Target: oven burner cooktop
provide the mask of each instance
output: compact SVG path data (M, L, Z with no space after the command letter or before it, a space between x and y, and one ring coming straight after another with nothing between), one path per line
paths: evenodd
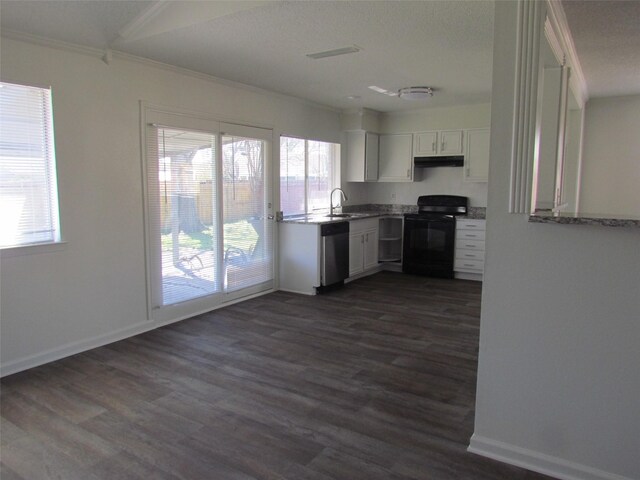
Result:
M418 213L405 214L403 249L403 272L436 277L453 278L454 249L455 239L455 216L467 214L468 208L468 201L467 197L448 195L428 195L418 197Z
M466 197L450 195L427 195L419 197L417 202L418 210L418 214L407 214L410 215L429 215L433 214L438 215L465 215L468 210L468 198Z

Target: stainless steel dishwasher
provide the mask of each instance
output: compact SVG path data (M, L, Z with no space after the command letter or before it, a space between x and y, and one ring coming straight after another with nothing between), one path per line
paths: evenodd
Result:
M321 286L318 290L319 293L344 284L344 279L348 278L349 272L349 222L343 222L331 223L320 225L322 252L321 279Z

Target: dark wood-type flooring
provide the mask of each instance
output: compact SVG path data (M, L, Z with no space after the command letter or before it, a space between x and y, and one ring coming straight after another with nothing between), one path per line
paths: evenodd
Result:
M2 479L261 479L323 480L390 479L538 479L549 478L465 452L473 427L481 284L472 282L434 279L391 273L381 273L350 284L331 294L313 297L276 292L2 379L1 397Z

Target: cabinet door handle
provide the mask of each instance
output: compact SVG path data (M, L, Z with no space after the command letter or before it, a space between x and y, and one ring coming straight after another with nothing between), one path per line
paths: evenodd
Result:
M474 234L467 234L464 236L469 237L471 237L474 238L478 236Z
M435 153L436 151L436 142L434 142L436 141L432 142L432 153Z
M473 254L465 254L466 257L472 257L472 258L476 256Z
M441 145L441 151L444 151L445 147L445 142L446 141L442 140Z
M407 178L410 178L411 173L411 169L408 169L407 172Z
M361 243L364 244L364 236L365 235L361 236Z

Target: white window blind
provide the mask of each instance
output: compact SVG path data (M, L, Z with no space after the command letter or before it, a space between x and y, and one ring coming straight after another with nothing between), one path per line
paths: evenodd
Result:
M271 131L252 127L226 124L223 126L222 143L223 191L222 197L223 203L225 286L225 292L233 292L269 282L273 279L273 245L272 232L273 224L270 212L268 181L268 162Z
M0 82L0 248L46 243L59 242L60 238L51 98L50 89L46 89Z
M160 246L160 259L161 287L155 295L154 306L168 305L219 292L220 287L218 271L219 263L216 253L218 249L216 187L216 135L210 133L172 128L149 126L148 145L148 173L151 185L150 199L155 240Z
M340 145L326 142L314 141L282 136L280 142L280 208L285 215L291 215L309 213L315 210L324 210L329 208L329 195L332 189L339 184L337 180L339 168L340 152Z
M307 208L306 203L305 185L306 181L306 141L302 139L286 137L281 137L280 146L281 146L280 159L280 201L281 209L285 215L305 214Z

